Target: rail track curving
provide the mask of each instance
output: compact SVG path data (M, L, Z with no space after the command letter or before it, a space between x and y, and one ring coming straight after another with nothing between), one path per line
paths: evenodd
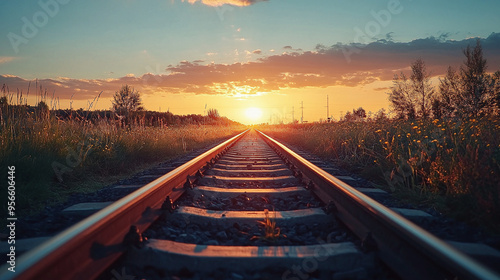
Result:
M370 278L381 261L397 276L406 279L500 279L497 274L411 222L395 211L384 206L298 155L281 143L258 131L248 130L211 149L78 223L22 256L14 273L0 275L2 279L92 279L108 272L118 260L126 265L134 266L135 271L144 270L145 276L154 273L155 277L168 277L169 273L212 273L217 270L242 271L255 274L233 274L233 278L260 277L259 271L270 270L281 279L308 279L310 274L316 277Z

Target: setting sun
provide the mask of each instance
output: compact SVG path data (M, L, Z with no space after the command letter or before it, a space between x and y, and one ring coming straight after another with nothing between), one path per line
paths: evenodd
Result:
M246 116L250 121L254 122L260 119L262 115L262 110L259 108L252 107L247 109L246 108L245 114Z

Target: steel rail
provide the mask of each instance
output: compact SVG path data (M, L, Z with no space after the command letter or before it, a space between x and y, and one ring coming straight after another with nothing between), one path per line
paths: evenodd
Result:
M210 160L228 148L250 130L246 130L186 163L174 170L159 178L83 220L18 258L14 274L8 271L0 276L1 279L91 279L95 278L107 268L125 252L127 247L123 245L123 241L130 229L131 225L135 225L141 233L162 214L161 206L168 195L174 202L185 190L184 183Z
M327 203L334 202L336 210L336 216L358 236L362 239L371 239L377 253L386 264L404 279L457 279L500 279L499 275L472 259L388 208L384 206L306 160L282 144L262 132L258 131L267 143L301 171L305 179L310 179L314 183L313 190L320 199Z

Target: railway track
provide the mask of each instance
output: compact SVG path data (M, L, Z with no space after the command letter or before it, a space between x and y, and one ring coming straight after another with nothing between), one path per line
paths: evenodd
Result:
M406 279L500 279L497 274L417 226L392 210L379 204L364 194L294 153L282 144L263 134L252 130L236 136L137 190L63 232L21 257L15 273L1 275L2 279L64 279L121 278L170 279L169 274L180 278L245 279L326 279L387 278L400 277ZM381 262L389 269L381 270Z

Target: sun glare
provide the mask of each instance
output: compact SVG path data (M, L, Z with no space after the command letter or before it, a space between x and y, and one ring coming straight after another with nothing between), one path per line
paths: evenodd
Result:
M259 108L252 107L247 109L246 108L245 114L248 119L253 122L256 121L261 118L262 114L262 110Z

